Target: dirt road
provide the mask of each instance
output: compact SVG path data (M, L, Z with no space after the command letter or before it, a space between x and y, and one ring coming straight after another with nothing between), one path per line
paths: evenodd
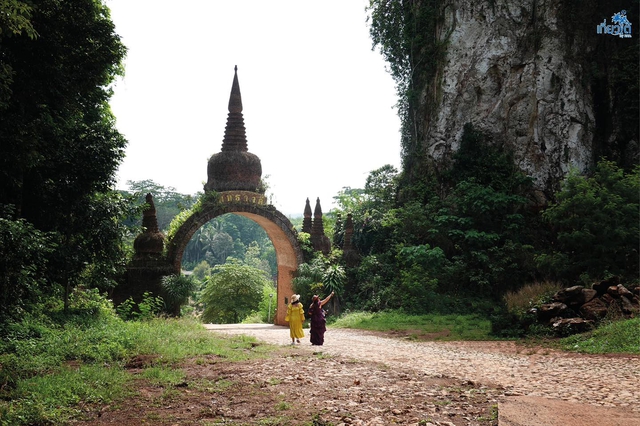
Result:
M596 356L568 353L542 348L523 347L511 342L418 342L378 335L361 331L329 328L325 337L325 345L320 348L311 346L307 338L290 350L295 351L327 354L385 365L397 372L409 371L433 377L444 377L458 379L464 382L485 384L500 391L498 398L499 426L582 426L587 425L610 426L635 426L640 424L640 356ZM209 329L219 333L251 335L267 343L285 346L290 344L287 328L282 326L234 324L230 325L205 325Z

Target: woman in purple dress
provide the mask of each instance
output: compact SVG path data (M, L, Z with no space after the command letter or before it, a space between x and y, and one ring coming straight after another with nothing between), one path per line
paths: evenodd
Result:
M326 320L324 311L322 307L329 301L334 294L333 291L327 298L320 300L318 296L314 294L308 313L310 317L310 337L312 345L323 345L324 341L324 334L326 330Z

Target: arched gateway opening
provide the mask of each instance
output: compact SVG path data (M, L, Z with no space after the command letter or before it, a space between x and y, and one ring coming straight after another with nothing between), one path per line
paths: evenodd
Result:
M302 252L297 239L297 233L290 221L272 205L268 205L266 197L260 192L262 168L259 158L248 151L242 109L242 103L236 67L228 107L229 111L221 150L209 159L207 169L208 180L204 187L204 195L190 215L166 241L158 229L153 200L150 194L146 197L148 206L144 213L143 220L144 233L138 236L134 244L135 254L127 269L127 282L124 288L116 289L113 299L116 304L132 296L138 302L146 292L162 295L161 281L164 276L181 273L182 257L186 246L196 231L212 219L223 214L232 213L244 216L258 223L267 233L275 249L277 262L277 299L274 323L285 326L286 302L292 293L293 274L303 260ZM323 232L314 229L312 236L326 246L328 241ZM321 213L319 213L319 229L321 229ZM305 218L311 215L305 210Z
M272 206L266 204L266 197L257 193L246 191L226 191L218 194L208 202L204 202L201 209L190 216L180 227L171 240L167 242L167 260L176 274L180 273L182 257L185 248L196 231L210 220L228 213L232 213L244 216L258 223L267 233L275 249L277 262L277 301L274 322L280 325L287 325L284 320L286 312L286 300L292 293L292 282L293 274L302 260L302 255L297 238L297 233L290 221L281 213Z

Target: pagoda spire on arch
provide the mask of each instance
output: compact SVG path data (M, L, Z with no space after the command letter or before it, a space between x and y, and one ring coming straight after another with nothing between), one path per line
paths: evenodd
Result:
M238 151L247 152L248 148L246 136L246 131L242 112L243 110L241 95L237 73L237 65L234 68L234 77L228 105L228 118L221 150L222 152L229 151Z
M302 232L305 232L311 234L312 228L312 212L311 210L309 198L307 198L303 216Z
M208 180L204 187L205 192L244 191L258 192L262 171L260 159L254 154L248 152L248 147L245 126L242 112L243 108L236 66L234 70L234 76L228 106L228 114L221 151L211 156L209 160L207 170Z
M322 211L319 197L318 197L315 205L313 222L311 230L311 234L310 239L315 251L321 251L325 254L329 253L331 249L331 243L328 237L324 233L324 228L322 215Z

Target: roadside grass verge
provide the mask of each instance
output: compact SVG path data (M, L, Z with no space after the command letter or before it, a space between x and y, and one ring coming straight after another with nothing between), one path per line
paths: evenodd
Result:
M130 322L123 321L104 304L89 315L83 314L54 319L55 315L37 318L24 318L21 322L8 325L2 331L6 336L0 344L0 425L63 424L82 418L85 407L95 404L104 405L122 400L135 392L136 380L145 380L158 385L171 385L181 381L184 376L179 364L187 358L214 355L219 362L248 360L265 356L271 349L266 345L257 345L255 339L246 336L232 337L219 337L203 328L201 324L193 320L181 319L154 319ZM142 357L148 361L139 365L135 375L127 371L127 363Z
M331 323L331 327L342 328L348 328L387 332L402 332L413 338L427 337L433 340L496 340L496 337L491 335L491 324L490 320L474 314L460 315L455 314L445 315L439 314L409 315L396 311L385 311L376 313L362 312L346 313Z
M565 350L591 354L619 353L622 354L640 354L640 318L634 318L632 319L616 321L603 324L593 331L581 334L570 336L559 340L558 346Z

